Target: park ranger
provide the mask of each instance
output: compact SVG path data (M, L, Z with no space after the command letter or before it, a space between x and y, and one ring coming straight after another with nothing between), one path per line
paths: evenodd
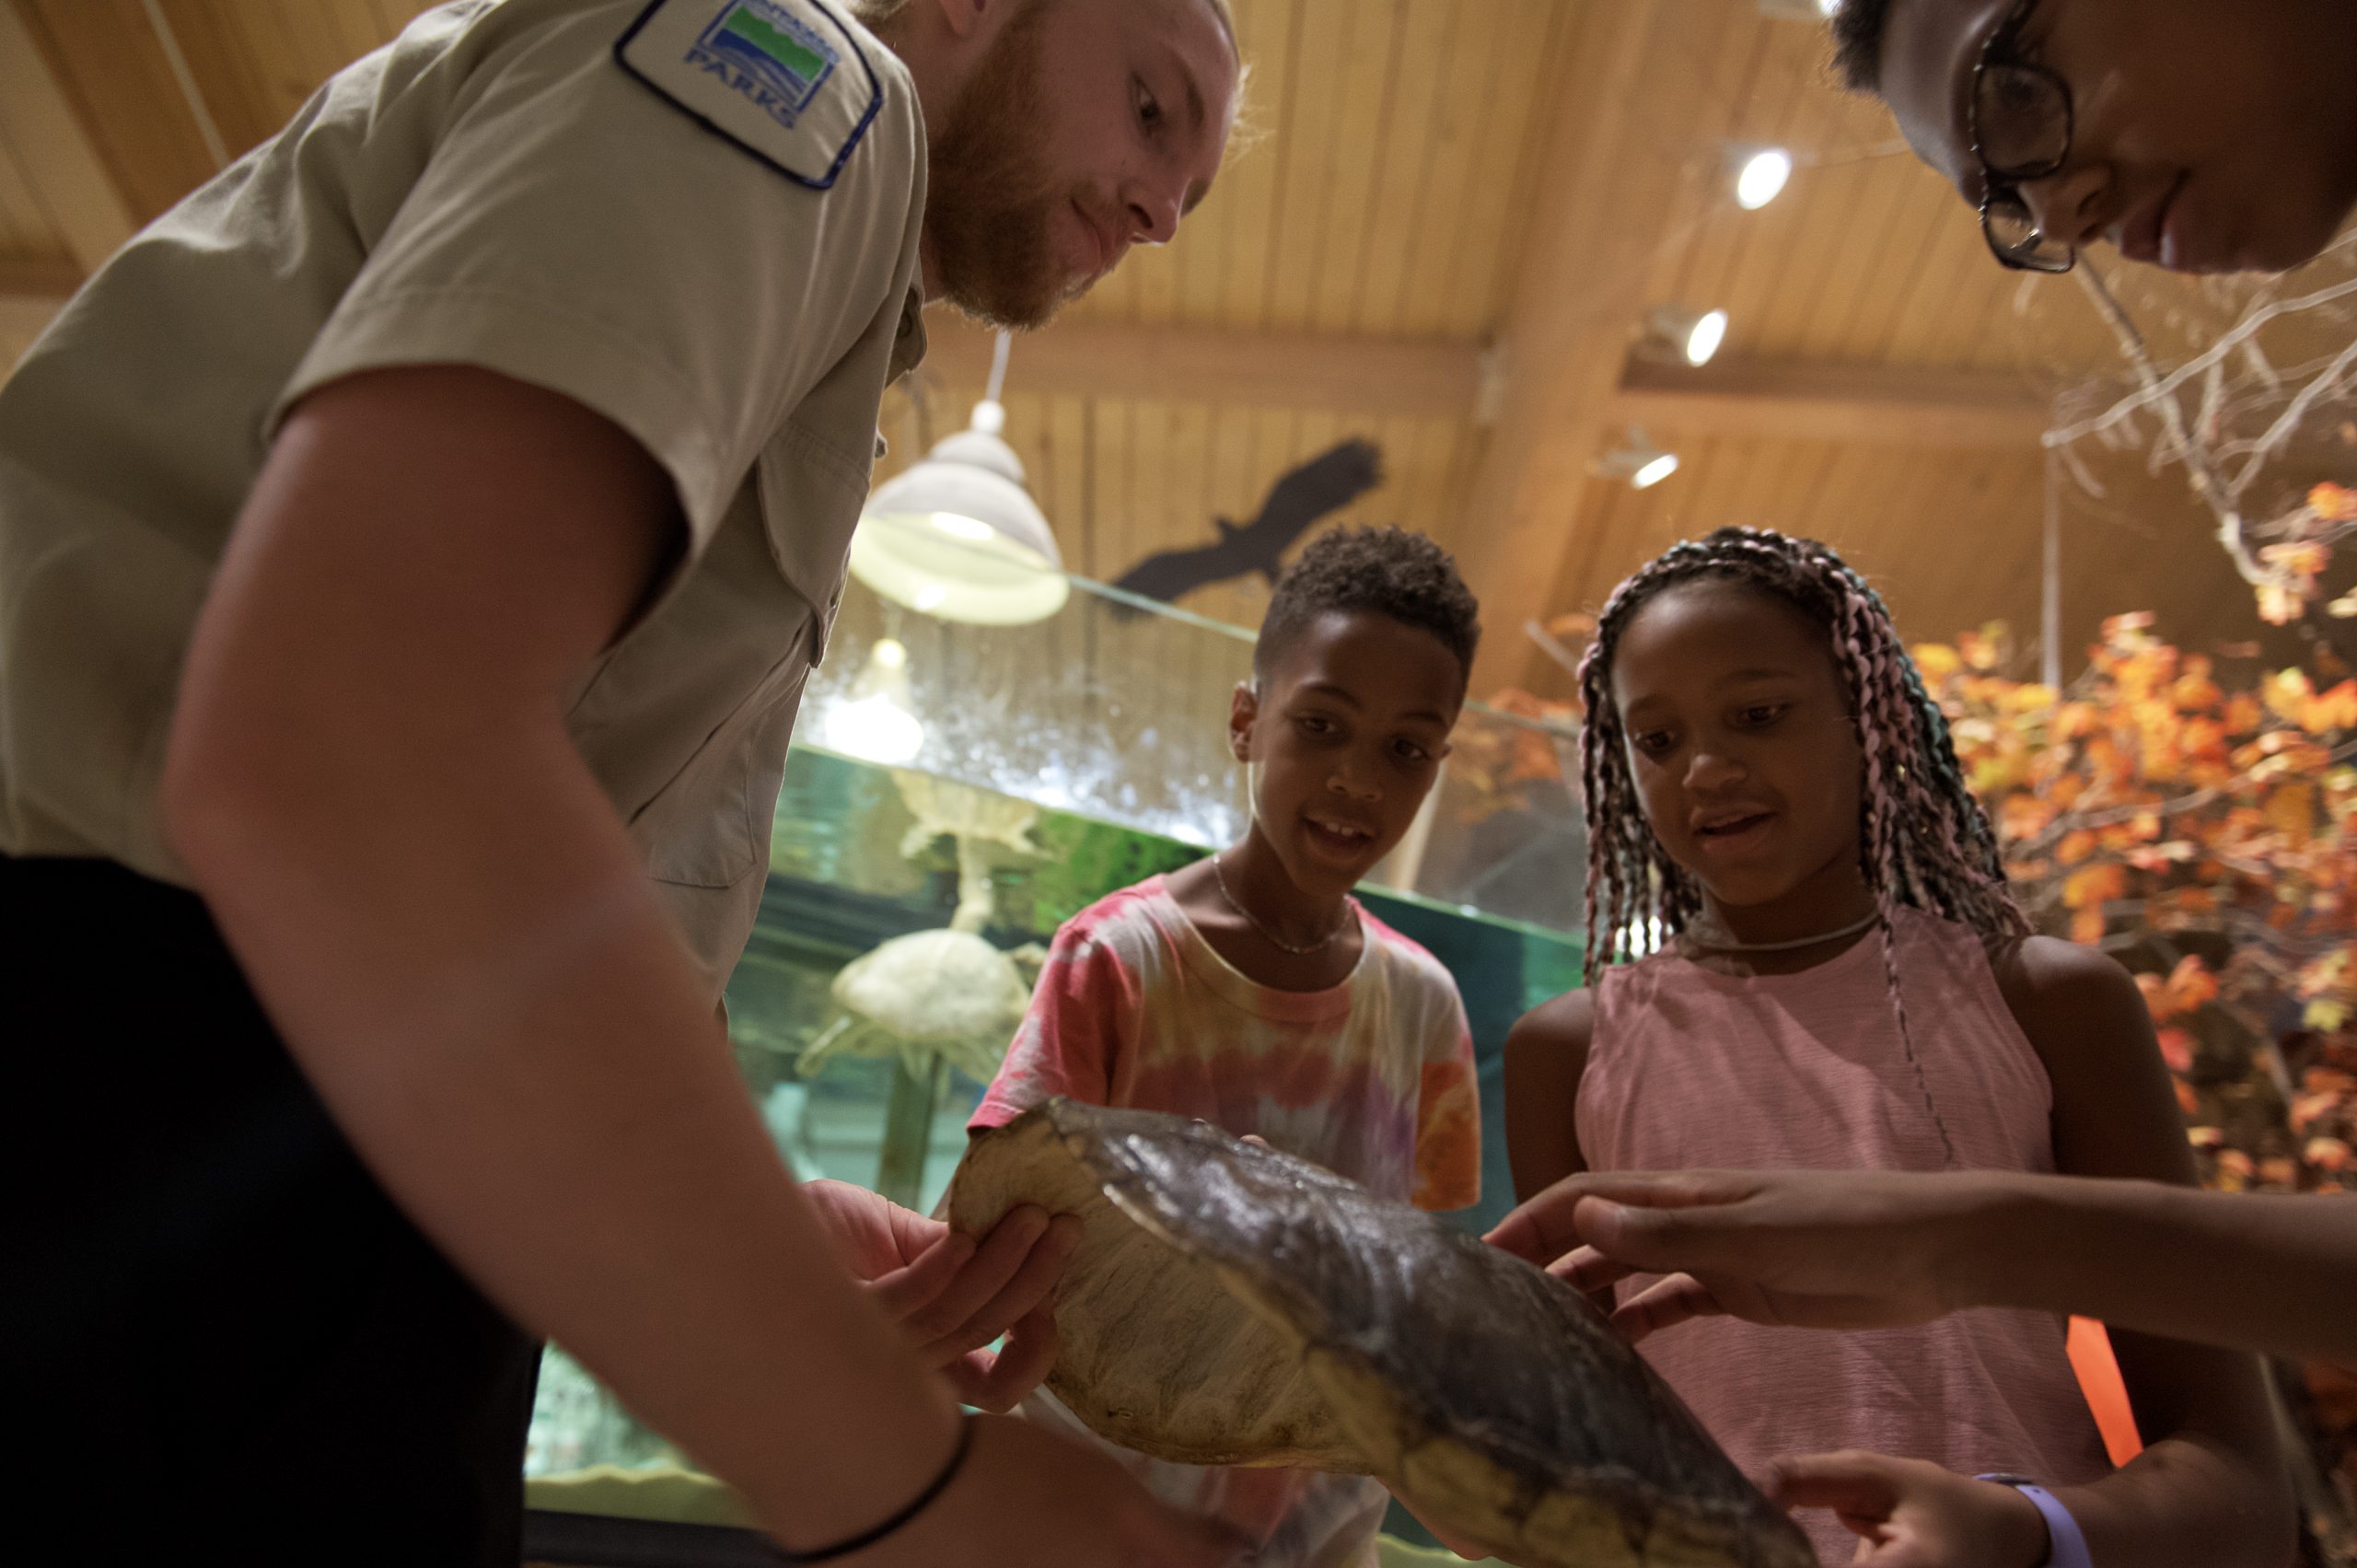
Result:
M81 1531L82 1559L122 1562L135 1548L243 1562L516 1562L534 1333L553 1335L743 1497L788 1551L858 1564L1191 1564L1210 1548L1105 1464L1007 1419L958 1417L948 1384L1002 1409L1053 1348L1044 1295L1072 1236L1034 1211L977 1249L853 1193L801 1193L784 1175L734 1075L714 1009L757 909L771 814L800 690L828 641L887 384L921 358L927 297L1007 326L1037 326L1140 243L1167 242L1220 166L1240 77L1225 0L457 0L330 81L285 128L146 228L92 277L0 390L0 1027L13 1072L0 1401L27 1446L9 1499ZM1019 1330L997 1364L970 1352L1013 1321Z

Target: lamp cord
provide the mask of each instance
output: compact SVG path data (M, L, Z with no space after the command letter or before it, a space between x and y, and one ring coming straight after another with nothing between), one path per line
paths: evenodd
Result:
M993 366L989 377L986 400L994 403L1001 401L1001 394L1011 352L1012 333L1002 329L996 334Z

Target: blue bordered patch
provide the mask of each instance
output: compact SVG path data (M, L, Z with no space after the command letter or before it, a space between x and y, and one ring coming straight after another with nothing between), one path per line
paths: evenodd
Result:
M839 64L842 56L834 44L804 24L793 12L771 0L731 0L704 29L688 52L688 63L703 71L726 77L732 87L789 130Z
M853 30L821 0L653 0L614 46L619 65L701 123L798 183L818 191L830 188L881 106L882 87Z

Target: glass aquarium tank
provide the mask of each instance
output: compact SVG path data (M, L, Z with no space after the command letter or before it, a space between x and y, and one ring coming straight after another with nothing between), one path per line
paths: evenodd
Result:
M1230 691L1250 674L1251 633L1077 580L1048 619L1006 628L947 623L849 585L824 662L810 679L775 816L771 870L756 931L727 991L730 1040L747 1087L794 1172L857 1182L926 1213L939 1201L966 1143L965 1123L1015 1030L1045 947L1060 923L1108 892L1181 865L1241 836L1248 813L1243 777L1225 744ZM1369 908L1446 964L1463 993L1480 1062L1485 1141L1483 1202L1454 1218L1483 1229L1511 1204L1500 1112L1502 1043L1521 1013L1579 981L1585 843L1574 793L1576 735L1469 705L1438 783L1409 834L1360 890ZM541 1535L558 1514L728 1526L746 1522L736 1503L552 1346L545 1357L527 1460L528 1495Z

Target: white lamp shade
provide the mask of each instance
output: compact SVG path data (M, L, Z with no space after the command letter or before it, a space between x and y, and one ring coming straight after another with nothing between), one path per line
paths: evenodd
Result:
M987 401L976 409L973 427L941 440L924 459L873 492L853 540L849 562L851 573L875 592L913 610L947 620L976 624L1010 625L1037 621L1055 613L1070 595L1058 548L1045 517L1027 491L1021 461L996 432L1004 414Z

